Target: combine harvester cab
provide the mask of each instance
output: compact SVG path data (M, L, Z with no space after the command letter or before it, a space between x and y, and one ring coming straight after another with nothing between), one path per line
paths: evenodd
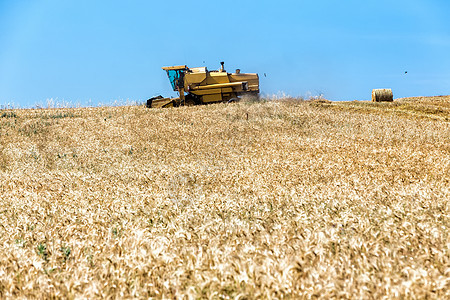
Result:
M258 97L259 93L259 78L257 73L241 73L238 68L235 73L227 73L224 68L224 63L221 61L221 68L217 71L208 71L206 67L194 68L189 68L185 65L166 67L161 68L166 71L173 90L178 92L179 98L164 98L160 96L149 99L147 102L147 107L161 107L188 106L212 103L221 102L231 102L239 100L239 96L248 95Z

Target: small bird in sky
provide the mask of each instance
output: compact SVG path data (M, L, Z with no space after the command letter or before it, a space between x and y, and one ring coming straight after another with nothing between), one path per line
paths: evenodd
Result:
M407 72L409 71L405 71L405 74L409 73Z

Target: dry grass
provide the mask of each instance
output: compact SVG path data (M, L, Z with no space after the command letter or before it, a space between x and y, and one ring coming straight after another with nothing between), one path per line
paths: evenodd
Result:
M360 298L450 298L449 180L450 169L450 127L447 101L438 114L424 112L422 108L430 103L405 101L387 104L291 101L225 104L171 109L149 109L134 106L124 107L1 111L8 114L0 118L0 297L129 298Z
M333 109L343 109L361 112L380 113L384 113L393 115L409 117L415 119L419 118L440 120L443 121L450 121L450 96L438 96L434 97L417 97L396 99L395 102L387 103L373 103L366 101L338 102L333 102Z

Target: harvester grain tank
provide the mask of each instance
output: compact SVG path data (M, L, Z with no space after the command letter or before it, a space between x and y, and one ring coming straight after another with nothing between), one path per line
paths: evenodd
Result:
M224 63L221 61L221 68L217 71L210 71L205 67L193 68L189 68L185 65L177 66L163 67L162 69L166 71L173 90L179 93L179 97L175 98L165 98L161 96L155 97L147 100L147 107L173 107L186 105L187 106L221 102L230 102L237 101L242 95L249 95L257 97L259 93L259 78L257 73L241 73L238 68L235 73L228 73L224 68Z

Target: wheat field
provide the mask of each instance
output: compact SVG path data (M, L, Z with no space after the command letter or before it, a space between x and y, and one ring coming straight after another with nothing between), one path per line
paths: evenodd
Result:
M450 298L450 189L450 99L445 97L400 99L392 103L305 101L295 99L162 109L148 109L142 106L1 110L0 115L0 298L163 298L167 299L342 298L371 299Z

